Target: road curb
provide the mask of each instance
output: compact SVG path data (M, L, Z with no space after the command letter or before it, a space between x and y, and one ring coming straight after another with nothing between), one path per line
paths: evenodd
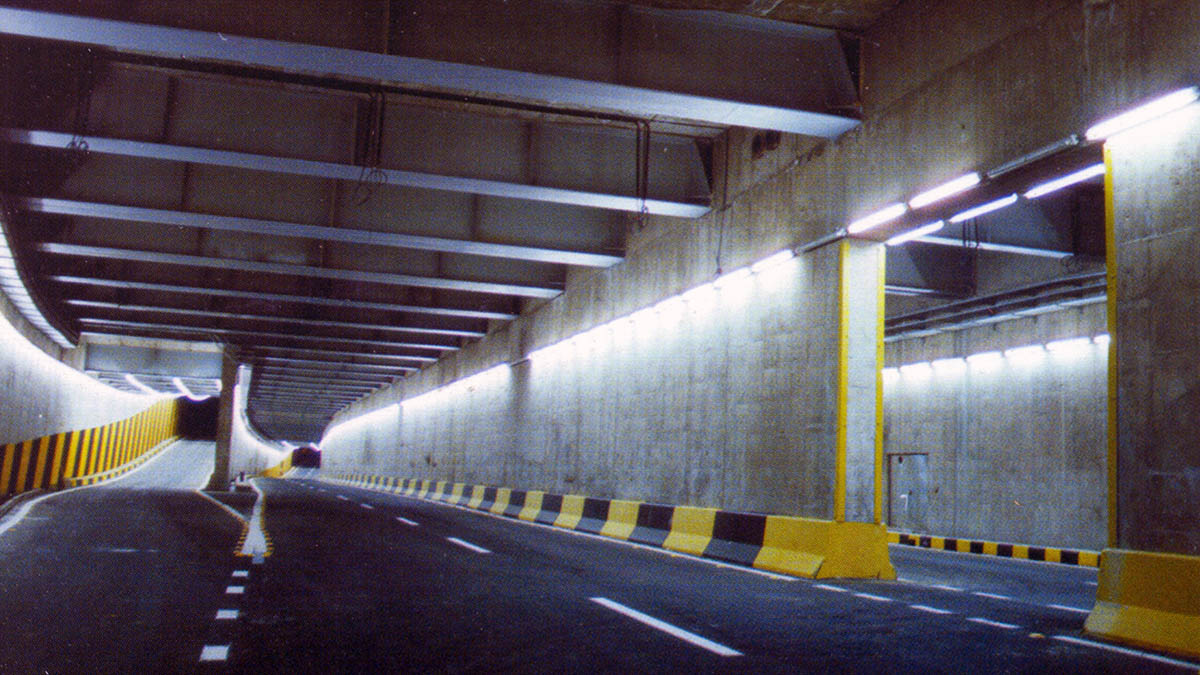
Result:
M362 474L339 474L323 480L478 510L505 517L599 535L774 572L811 578L849 577L895 579L895 573L888 558L885 527L869 523L838 522L807 518L734 512L708 508L656 504L479 485Z

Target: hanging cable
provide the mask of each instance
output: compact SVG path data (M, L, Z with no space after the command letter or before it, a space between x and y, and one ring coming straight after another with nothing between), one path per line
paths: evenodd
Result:
M370 98L366 127L366 138L362 145L361 166L360 174L354 189L354 199L356 206L361 206L372 198L376 189L387 183L387 173L380 168L381 162L385 99L382 91L373 91Z
M648 213L647 202L649 187L650 131L650 125L648 121L638 120L636 124L636 154L635 167L636 175L635 179L636 195L639 201L638 222L638 230L644 229L645 224L645 218Z

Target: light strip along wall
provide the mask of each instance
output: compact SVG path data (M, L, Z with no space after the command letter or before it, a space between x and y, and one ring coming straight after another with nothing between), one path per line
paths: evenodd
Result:
M885 381L892 382L902 377L924 378L935 372L960 372L970 368L991 368L1005 362L1035 365L1040 359L1057 354L1069 357L1078 357L1094 347L1107 353L1110 341L1109 334L1101 334L1093 337L1083 337L1052 341L1044 344L1036 344L1011 348L1000 351L990 351L971 354L966 356L909 363L896 367L887 367L882 370L882 375Z
M159 401L144 411L129 418L93 428L63 432L2 446L0 462L0 498L35 489L57 490L72 484L90 484L114 477L136 466L149 450L178 435L180 400L172 399Z

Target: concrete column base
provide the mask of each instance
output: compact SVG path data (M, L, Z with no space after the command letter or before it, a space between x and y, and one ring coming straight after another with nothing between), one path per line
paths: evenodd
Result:
M1134 645L1169 651L1193 657L1200 657L1200 557L1195 556L1116 549L1106 549L1101 555L1097 601L1085 624L1085 630L1094 635Z
M879 524L856 522L843 522L787 516L767 516L763 545L753 564L756 568L810 578L829 578L838 577L895 579L896 575L889 558L886 526Z

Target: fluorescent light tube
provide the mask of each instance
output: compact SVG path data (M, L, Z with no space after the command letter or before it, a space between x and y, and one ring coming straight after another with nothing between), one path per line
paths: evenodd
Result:
M952 223L957 223L972 219L981 215L1001 209L1016 203L1018 197L1015 193L1001 199L995 200L967 210L953 216L948 221Z
M723 289L741 280L749 278L752 274L751 269L743 267L733 271L718 278L712 282L714 287L718 289Z
M891 246L895 246L932 233L938 231L943 228L945 222L941 220L937 221L894 236L886 241L886 245Z
M160 396L162 394L156 390L149 387L136 378L133 374L126 373L123 378L130 384L144 393L149 395Z
M201 401L210 397L206 396L196 396L185 384L179 377L173 377L171 381L178 391L190 400L193 401Z
M758 273L790 260L794 258L795 254L790 248L776 253L753 264L750 267L751 272Z
M1028 199L1034 199L1100 175L1105 174L1105 166L1102 162L1038 185L1023 194Z
M960 193L978 185L981 179L978 173L972 172L919 194L912 198L908 203L911 208L915 209L923 207L956 194Z
M866 231L904 215L908 210L906 204L902 203L896 203L855 221L847 226L847 232L850 234L857 234Z
M1190 105L1200 97L1200 89L1192 86L1158 98L1124 113L1103 121L1089 128L1086 132L1087 139L1092 141L1104 139L1112 135Z

